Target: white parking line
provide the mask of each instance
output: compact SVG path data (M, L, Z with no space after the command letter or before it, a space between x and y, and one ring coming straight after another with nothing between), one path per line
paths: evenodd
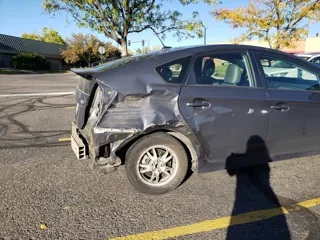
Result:
M34 93L18 94L10 94L0 95L0 97L19 97L36 96L40 96L57 95L69 95L74 94L73 90L72 92L58 92L42 93Z

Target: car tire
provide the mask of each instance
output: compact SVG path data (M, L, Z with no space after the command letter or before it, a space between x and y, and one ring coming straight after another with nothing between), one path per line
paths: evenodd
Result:
M185 149L177 139L165 133L155 133L143 137L136 141L127 151L125 163L126 174L129 181L139 192L149 194L163 194L173 190L181 184L185 178L188 170L188 158Z

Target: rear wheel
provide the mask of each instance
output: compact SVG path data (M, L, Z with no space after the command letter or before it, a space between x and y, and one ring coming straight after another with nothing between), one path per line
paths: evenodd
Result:
M146 136L140 139L131 146L127 152L125 165L127 177L132 185L140 192L151 194L160 194L168 192L178 187L184 179L186 175L188 167L188 161L186 153L180 142L173 137L164 133L154 133Z

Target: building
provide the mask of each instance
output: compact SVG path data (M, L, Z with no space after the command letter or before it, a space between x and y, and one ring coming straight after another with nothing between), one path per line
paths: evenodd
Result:
M8 68L12 67L13 56L17 55L21 53L36 53L45 57L51 64L51 70L61 70L68 69L68 65L65 64L60 53L66 46L64 45L44 42L36 40L26 39L18 37L0 34L0 68Z
M320 54L320 34L318 34L317 37L309 37L305 39L307 40L297 42L296 44L296 48L294 49L286 48L282 49L282 51L293 54L303 54L301 53L310 54ZM263 47L270 48L268 43L266 41L260 40L249 40L241 43L239 44L247 45L258 46ZM211 42L208 44L232 44L232 42L231 41L228 41L224 42Z

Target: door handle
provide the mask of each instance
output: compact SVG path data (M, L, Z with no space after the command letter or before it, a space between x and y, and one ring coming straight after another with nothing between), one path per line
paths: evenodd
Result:
M200 107L205 108L210 107L210 103L205 101L201 102L197 102L189 103L185 104L189 107Z
M272 109L280 111L288 111L289 109L289 105L285 104L281 103L283 104L278 104L271 106L271 110Z

